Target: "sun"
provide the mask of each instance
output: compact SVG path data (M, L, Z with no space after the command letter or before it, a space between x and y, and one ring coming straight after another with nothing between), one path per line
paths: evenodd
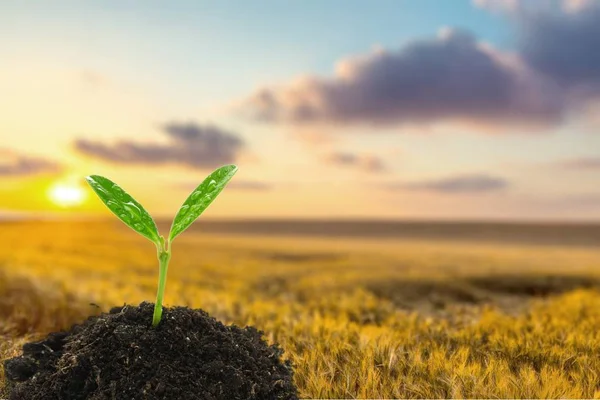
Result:
M84 202L86 196L86 192L79 186L74 184L58 183L51 187L48 193L49 199L55 204L59 206L64 208L73 207L80 205Z

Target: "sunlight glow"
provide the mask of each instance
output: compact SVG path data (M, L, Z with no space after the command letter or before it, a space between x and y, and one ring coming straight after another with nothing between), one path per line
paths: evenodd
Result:
M59 206L64 207L73 207L82 204L85 199L86 195L84 190L80 187L75 185L70 185L59 183L51 187L49 193L49 197L52 202Z

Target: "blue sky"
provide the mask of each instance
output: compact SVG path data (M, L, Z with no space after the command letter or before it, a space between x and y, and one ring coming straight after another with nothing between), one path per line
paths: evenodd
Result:
M156 91L177 101L212 104L242 95L264 81L285 79L304 73L331 74L335 61L350 54L364 53L376 45L394 49L415 38L433 36L442 26L456 26L470 29L483 39L501 47L511 47L510 31L502 19L472 6L469 1L395 0L378 1L375 8L371 2L338 0L314 1L189 1L163 2L159 1L135 2L108 1L98 2L58 1L35 4L20 2L5 2L0 5L0 12L4 16L0 29L0 43L9 58L29 60L34 57L44 56L50 65L73 65L123 79L129 79L154 87ZM227 79L214 79L213 76L227 76Z
M170 214L190 186L220 162L237 162L240 184L214 211L214 216L318 216L398 218L569 219L600 219L599 150L596 83L600 83L600 73L594 73L597 5L583 0L586 10L568 11L573 0L547 0L553 13L527 10L528 2L514 3L509 0L451 1L426 0L330 1L205 1L1 2L0 7L0 91L11 94L0 103L6 112L0 118L3 135L1 151L8 155L0 165L0 190L5 196L0 209L54 210L58 207L46 198L20 205L14 198L45 190L57 182L74 185L87 173L115 174L156 212ZM169 123L178 124L176 130L194 139L186 144L165 127ZM100 211L91 201L67 211ZM173 195L153 196L149 191L156 186ZM558 61L563 54L572 55L572 65Z

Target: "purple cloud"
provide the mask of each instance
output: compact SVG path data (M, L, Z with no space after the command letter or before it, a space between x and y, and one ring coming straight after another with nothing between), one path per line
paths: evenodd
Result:
M511 53L497 50L479 41L469 32L458 29L443 29L437 38L415 40L398 50L378 50L362 56L341 60L332 77L309 76L277 86L262 87L243 102L241 108L244 115L265 122L285 122L301 125L310 124L392 126L448 121L458 121L485 128L505 128L514 125L533 127L550 127L560 124L569 114L578 112L592 100L600 97L600 1L588 0L521 1L515 0L473 0L475 5L502 13L509 18L517 39L517 50Z
M515 17L517 24L519 43L519 51L524 60L533 68L569 90L575 90L596 96L600 94L600 22L600 2L596 1L582 2L571 2L563 2L563 10L557 10L543 9L536 12L524 9L516 13Z
M398 190L419 191L441 193L451 194L472 193L481 193L505 189L509 186L509 182L502 178L481 174L471 174L452 177L435 180L431 180L387 185L386 188L390 190Z
M211 125L202 126L191 122L187 123L170 122L161 127L164 133L170 138L170 142L166 144L156 144L124 140L111 144L83 139L77 139L74 143L75 149L81 153L97 158L117 163L130 164L178 164L200 169L213 167L234 162L245 144L238 136Z
M21 177L47 173L57 173L62 170L62 166L56 162L45 158L20 155L8 150L1 151L3 160L0 163L0 176L8 177L15 176Z
M334 76L330 78L312 76L278 88L262 88L241 106L245 113L255 119L272 122L284 121L299 124L322 122L338 124L363 123L374 125L393 125L448 120L463 120L478 123L492 124L520 123L537 125L555 123L563 117L564 108L561 97L553 84L537 78L518 59L512 58L479 43L471 33L460 30L445 29L436 39L418 40L397 51L376 51L362 57L344 60L339 64Z

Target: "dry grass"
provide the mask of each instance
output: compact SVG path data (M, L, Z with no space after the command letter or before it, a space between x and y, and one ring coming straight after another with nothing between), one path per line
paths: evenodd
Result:
M296 366L296 382L305 398L441 398L445 397L514 398L600 398L600 271L600 250L592 247L522 245L399 240L264 238L204 236L190 231L176 241L167 287L166 303L203 308L221 320L242 325L252 324L265 331L269 340L279 342ZM113 225L50 224L36 225L20 223L3 226L0 258L0 359L14 356L25 341L65 327L99 311L91 302L106 310L111 306L154 299L157 275L154 245L126 229L115 229Z

